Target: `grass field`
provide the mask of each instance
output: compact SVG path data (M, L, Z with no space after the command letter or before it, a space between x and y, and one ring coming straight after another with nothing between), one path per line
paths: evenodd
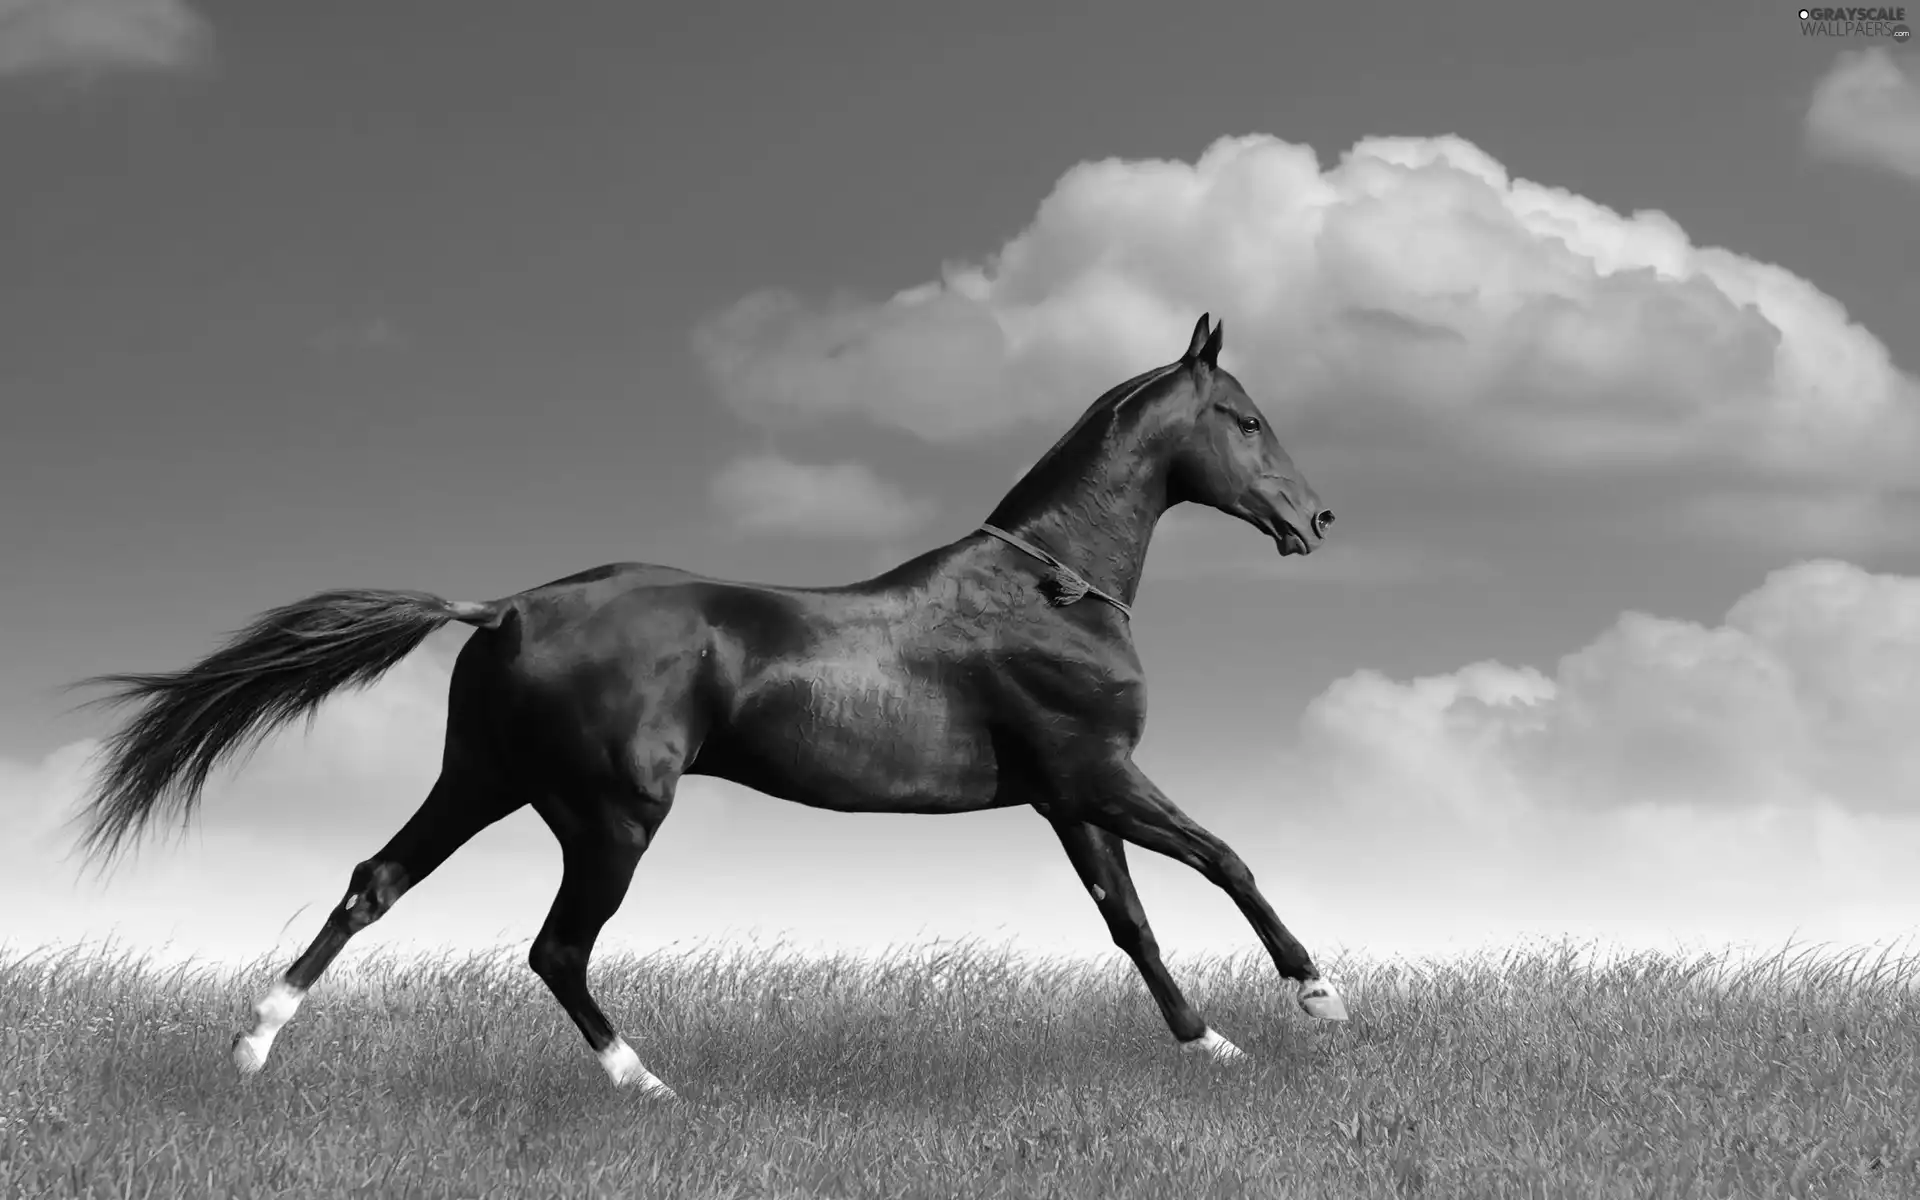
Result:
M1215 1026L1256 1057L1227 1069L1179 1055L1129 966L1046 963L979 948L882 960L801 960L706 952L597 963L593 976L605 1004L649 1065L684 1096L666 1107L611 1089L576 1033L514 952L433 964L372 957L326 978L282 1035L262 1076L237 1079L226 1053L271 969L161 969L130 958L47 950L0 960L0 1191L12 1196L1067 1197L1611 1197L1920 1196L1920 1002L1908 960L1805 954L1737 968L1709 958L1628 957L1597 965L1572 946L1459 963L1330 964L1354 1011L1344 1027L1308 1021L1263 961L1177 962L1174 968Z

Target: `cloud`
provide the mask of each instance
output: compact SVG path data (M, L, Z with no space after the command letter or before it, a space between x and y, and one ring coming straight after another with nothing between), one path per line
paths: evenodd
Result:
M84 75L112 71L182 71L205 63L212 49L212 27L184 0L0 0L0 77L38 73L75 73Z
M1920 815L1920 610L1920 579L1874 574L1838 561L1812 561L1774 572L1713 627L1631 612L1586 646L1561 659L1553 673L1488 661L1405 683L1365 670L1336 682L1308 706L1294 768L1349 797L1468 816L1507 815L1544 808L1584 813L1669 807L1701 811L1788 810Z
M1454 493L1524 482L1593 490L1596 504L1718 534L1728 530L1816 546L1837 528L1859 543L1907 535L1903 497L1920 471L1920 386L1838 302L1784 268L1695 243L1661 212L1622 214L1561 189L1520 179L1461 138L1367 138L1325 170L1311 148L1255 135L1217 140L1194 162L1113 159L1074 166L1041 203L1032 224L982 265L948 265L939 279L873 304L842 297L817 305L780 290L751 294L698 328L695 347L717 392L734 411L774 424L856 416L937 441L982 437L1033 422L1062 424L1114 382L1176 356L1200 310L1225 318L1227 364L1285 430L1314 440L1310 477L1336 458L1377 476L1443 483ZM1762 530L1732 514L1763 501L1809 518Z
M1805 121L1807 144L1815 153L1832 159L1887 171L1920 183L1920 73L1882 45L1855 51L1843 51L1815 87Z
M752 533L822 537L891 538L920 528L933 518L934 508L929 501L912 498L859 463L801 464L770 453L737 457L721 468L711 480L710 494L717 507L735 528Z
M1160 770L1171 793L1253 863L1275 905L1316 951L1335 944L1376 953L1497 946L1525 936L1597 938L1616 944L1717 948L1731 942L1775 950L1788 940L1888 943L1920 928L1920 881L1910 864L1920 827L1920 578L1873 574L1840 561L1809 561L1773 573L1711 625L1630 612L1547 670L1486 660L1428 677L1396 679L1365 669L1334 682L1308 705L1286 746L1257 774Z
M859 412L936 439L977 435L1005 425L1008 417L999 368L1008 348L992 313L967 299L932 287L902 293L883 306L871 306L843 296L816 308L791 293L771 289L747 297L695 330L695 350L727 400L743 414L779 423Z

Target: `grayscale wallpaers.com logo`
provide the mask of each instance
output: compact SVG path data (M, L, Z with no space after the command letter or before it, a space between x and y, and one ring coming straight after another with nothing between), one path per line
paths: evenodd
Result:
M1912 37L1905 6L1803 7L1798 12L1803 34L1807 36L1850 37L1889 37L1902 45Z

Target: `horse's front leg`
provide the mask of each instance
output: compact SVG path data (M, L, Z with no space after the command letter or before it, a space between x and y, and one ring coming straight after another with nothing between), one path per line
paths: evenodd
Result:
M1280 975L1299 984L1298 999L1303 1011L1316 1018L1338 1021L1347 1020L1346 1005L1335 988L1323 978L1302 943L1286 928L1256 886L1251 870L1231 847L1182 812L1129 758L1108 765L1088 786L1072 815L1108 830L1133 843L1190 866L1231 896L1269 953Z

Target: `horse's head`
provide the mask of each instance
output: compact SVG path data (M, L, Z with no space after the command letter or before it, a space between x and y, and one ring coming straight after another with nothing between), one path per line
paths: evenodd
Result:
M1208 330L1208 316L1202 314L1181 363L1189 371L1194 391L1193 406L1184 425L1184 437L1173 451L1168 478L1170 503L1191 502L1207 505L1244 520L1271 537L1282 555L1309 554L1322 542L1334 518L1300 472L1238 380L1216 364L1223 334L1220 323Z

